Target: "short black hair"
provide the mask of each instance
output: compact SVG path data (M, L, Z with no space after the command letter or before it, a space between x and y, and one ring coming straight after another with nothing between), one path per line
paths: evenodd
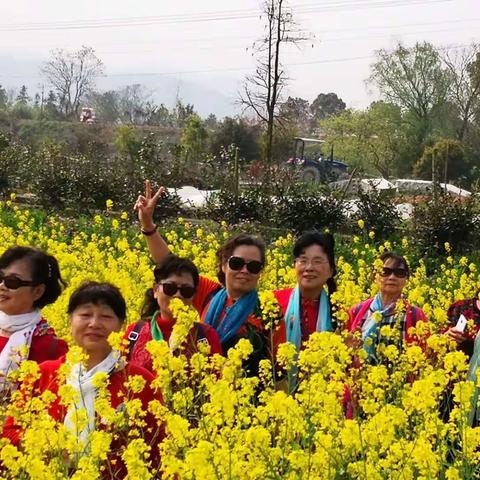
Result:
M265 253L266 247L264 241L259 237L246 234L240 234L233 237L228 240L218 249L216 253L218 269L217 274L217 278L222 285L225 285L225 274L222 269L223 266L233 254L234 250L238 247L244 245L257 247L260 252L261 261L264 266L265 262Z
M105 305L111 308L112 310L122 323L125 319L127 310L125 300L119 289L115 285L108 283L101 283L93 281L87 281L74 291L70 297L67 312L70 315L78 308L83 305L91 303L97 305Z
M328 259L329 264L332 271L332 277L327 281L327 285L330 295L336 291L336 283L334 279L337 272L336 268L335 255L334 251L335 247L335 241L333 235L329 233L324 233L314 230L312 231L308 231L302 234L296 241L293 248L293 255L295 259L303 253L305 249L313 245L318 245L323 249Z
M405 268L408 277L410 276L410 272L408 263L406 259L401 255L397 253L392 251L389 251L384 253L378 258L384 263L388 260L393 260L394 264L393 263L394 268Z
M26 260L30 266L31 272L31 280L37 285L45 284L45 290L42 296L33 303L34 308L42 308L55 302L60 295L65 284L61 277L59 266L56 258L39 249L26 246L16 246L8 249L0 256L0 269L5 269L13 263L17 261Z
M193 280L194 286L197 287L199 282L199 273L197 268L191 260L177 256L173 254L169 254L163 261L154 268L154 277L156 283L169 277L169 275L186 273L191 275Z

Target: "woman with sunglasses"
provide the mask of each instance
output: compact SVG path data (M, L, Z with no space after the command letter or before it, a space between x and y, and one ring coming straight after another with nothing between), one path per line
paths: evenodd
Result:
M330 295L334 293L336 289L334 277L336 270L334 252L334 239L331 234L313 231L305 233L298 238L293 247L294 265L298 284L293 288L279 290L274 292L281 309L284 321L279 323L274 339L275 346L287 341L295 345L299 351L313 332L334 331Z
M201 276L193 302L194 307L198 310L204 323L214 328L217 332L224 354L242 338L249 338L254 350L244 368L249 375L256 375L258 371L258 364L261 359L268 357L268 345L261 318L258 295L256 289L265 261L265 244L259 239L249 235L239 235L230 239L217 251L218 271L217 276L220 284ZM153 196L149 180L147 181L145 195L140 195L135 204L142 230L155 263L160 264L170 253L167 243L161 236L153 220L153 211L164 190L162 186Z
M193 305L195 295L199 282L199 276L197 268L190 260L169 254L163 262L155 267L154 272L155 283L151 289L147 290L142 311L142 319L129 327L125 335L129 342L129 361L152 372L152 362L150 354L146 349L146 344L152 340L162 340L169 341L175 323L175 319L169 307L172 298L178 298L188 305ZM212 327L203 323L196 323L188 335L185 347L186 354L190 356L197 351L199 343L207 343L210 347L210 355L223 353L217 333Z
M411 344L414 340L409 333L409 329L415 326L418 321L427 321L426 316L420 308L409 305L402 297L402 292L408 280L409 274L409 267L405 258L393 252L387 252L379 257L383 264L381 271L377 273L376 280L380 290L377 295L358 304L351 308L349 312L348 331L353 332L360 331L364 349L366 350L370 363L378 363L377 348L379 344L388 344L395 340L382 337L381 332L381 326L396 326L400 328L398 343L400 348L404 341ZM402 311L397 312L397 305L400 300L403 305Z
M0 391L9 387L5 379L8 374L17 369L23 360L32 360L39 363L48 360L57 359L66 353L68 348L66 342L57 338L54 331L42 316L40 309L55 302L61 293L64 283L61 277L58 264L55 258L37 249L29 247L18 246L10 248L4 252L0 259Z

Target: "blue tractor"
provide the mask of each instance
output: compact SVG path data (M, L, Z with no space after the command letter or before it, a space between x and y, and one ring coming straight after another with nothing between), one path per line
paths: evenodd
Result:
M325 142L324 140L308 138L302 138L298 137L294 139L293 150L293 155L287 162L299 170L299 177L301 181L308 182L319 182L326 183L346 178L348 174L348 165L342 162L333 159L333 146L329 158L324 156L320 149L320 145ZM315 149L314 144L319 146Z

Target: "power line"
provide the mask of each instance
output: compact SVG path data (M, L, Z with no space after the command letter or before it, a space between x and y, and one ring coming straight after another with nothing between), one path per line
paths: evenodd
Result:
M251 71L253 67L251 66L246 66L244 67L225 67L205 69L163 72L118 73L106 74L96 77L99 78L124 77L130 76L134 77L184 75L211 73L243 71ZM304 66L309 65L320 64L339 63L377 58L375 55L365 55L367 56L346 57L342 58L326 59L302 62L290 63L285 64L286 67ZM0 73L0 77L9 78L24 78L27 76L31 78L43 78L39 75L4 75ZM467 47L470 45L464 44L459 44L446 47L439 47L438 50L457 49Z
M208 22L251 19L259 17L260 11L252 9L236 10L218 12L207 12L196 14L185 14L158 16L113 18L67 21L27 23L21 24L6 24L0 25L0 32L49 30L69 30L88 29L134 27L140 26ZM449 2L454 0L345 0L323 1L321 6L316 4L299 5L291 9L297 14L311 14L329 11L352 9L360 9L379 8L441 3Z

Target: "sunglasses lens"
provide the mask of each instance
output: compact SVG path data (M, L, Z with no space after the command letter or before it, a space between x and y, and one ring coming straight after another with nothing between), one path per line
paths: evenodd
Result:
M11 290L15 290L19 288L23 285L23 282L19 279L15 277L3 277L2 279L4 284L6 288Z
M393 269L385 267L382 270L381 275L385 277L387 277L394 273Z
M178 289L177 285L173 283L163 283L162 286L164 294L165 294L168 296L174 296L176 293Z
M180 288L180 292L183 298L188 299L192 297L195 293L195 287L189 286L183 286Z
M247 269L250 273L254 274L258 274L262 269L263 266L261 262L253 260L245 264L247 265Z
M230 269L235 270L237 271L242 269L245 264L244 258L233 256L229 258L228 263Z
M399 278L405 278L407 275L407 271L401 268L398 268L394 270L394 274Z

